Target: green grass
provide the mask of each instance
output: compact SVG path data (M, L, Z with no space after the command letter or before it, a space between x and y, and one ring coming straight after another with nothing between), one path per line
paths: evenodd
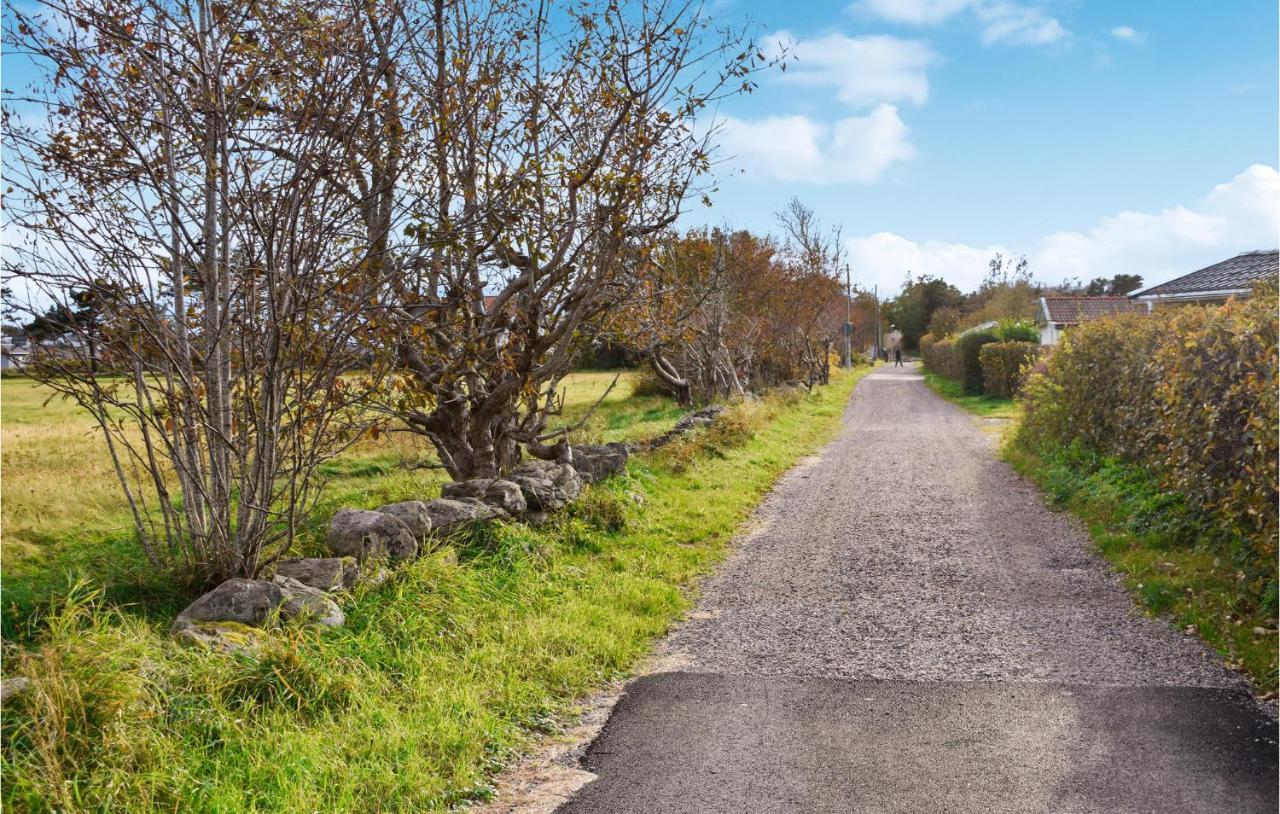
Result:
M99 431L89 415L75 404L29 379L17 377L0 380L0 446L4 478L0 483L0 523L3 529L3 606L0 618L5 639L24 638L33 609L60 598L81 578L92 579L112 602L129 605L133 612L160 617L173 614L188 597L189 588L150 566L141 550ZM377 438L367 437L319 471L325 482L314 525L303 533L298 545L302 551L317 551L321 536L319 524L342 505L373 505L400 500L436 497L446 476L439 470L416 466L437 461L429 443L418 435L382 432ZM574 426L607 390L608 394L585 425L571 436L575 442L636 440L660 434L671 427L683 411L669 399L656 396L633 396L633 373L589 371L570 374L561 385L566 402L558 426Z
M1046 456L1014 442L1006 445L1005 458L1021 473L1036 483L1055 505L1067 509L1084 521L1097 548L1122 575L1127 588L1151 615L1167 616L1178 628L1200 636L1222 656L1227 667L1245 672L1265 696L1277 691L1277 628L1275 596L1258 605L1243 588L1247 575L1238 569L1230 552L1240 545L1217 527L1213 517L1188 507L1177 495L1162 488L1157 478L1143 469L1074 449L1060 450Z
M1221 655L1227 667L1246 673L1264 696L1277 693L1278 648L1276 597L1272 595L1259 604L1248 599L1250 592L1241 589L1248 576L1236 567L1230 552L1243 545L1218 528L1212 516L1189 508L1178 496L1162 488L1154 475L1138 467L1099 457L1081 449L1060 449L1047 454L1018 443L1015 427L1021 411L1013 401L965 394L961 385L932 374L925 374L929 386L942 397L981 417L1010 418L1001 455L1046 494L1052 504L1082 518L1098 551L1117 569L1135 600L1151 615L1168 617L1179 629L1198 635Z
M512 523L418 560L379 589L359 592L345 607L348 624L338 631L286 630L261 661L185 650L167 635L164 622L114 607L91 588L80 588L45 620L34 646L7 649L6 671L31 676L35 687L4 714L3 799L12 810L248 811L307 810L338 811L439 810L488 795L491 777L541 733L557 729L581 695L625 673L690 603L692 584L722 557L735 530L779 474L833 435L858 375L852 373L810 397L740 408L735 433L721 432L690 458L655 456L632 461L629 475L593 488L589 498L540 531ZM354 478L329 497L359 505L408 492L415 473ZM633 418L603 417L603 433L624 433L651 420L640 409Z
M1014 400L982 395L971 395L964 392L963 384L951 380L930 372L924 372L926 383L935 393L974 414L984 418L1016 419L1019 414L1019 408Z

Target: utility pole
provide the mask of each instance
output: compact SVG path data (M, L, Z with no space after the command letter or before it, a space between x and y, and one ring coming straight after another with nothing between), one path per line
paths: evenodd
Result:
M881 310L878 294L878 284L874 286L874 294L876 313L876 340L875 349L877 358L879 358L882 348Z
M846 287L847 301L846 320L843 330L845 337L844 367L849 368L853 368L852 351L852 335L853 331L852 320L852 298L851 277L850 264L846 261Z

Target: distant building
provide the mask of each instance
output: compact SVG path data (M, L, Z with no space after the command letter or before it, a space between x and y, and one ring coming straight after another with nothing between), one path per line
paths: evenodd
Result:
M1105 316L1121 313L1136 312L1144 313L1149 310L1145 304L1132 301L1126 296L1041 296L1036 322L1039 328L1041 345L1056 345L1061 337L1062 332L1083 322Z
M31 350L30 345L25 338L19 337L3 336L0 340L0 370L17 370L27 363Z
M990 320L978 324L959 332L956 336L957 339L971 333L977 332L994 330L999 326L999 322L995 320Z
M1194 303L1201 304L1220 304L1230 298L1247 296L1255 283L1265 280L1276 280L1280 273L1280 250L1247 252L1166 282L1129 295L1133 300L1145 303L1150 307L1168 304Z

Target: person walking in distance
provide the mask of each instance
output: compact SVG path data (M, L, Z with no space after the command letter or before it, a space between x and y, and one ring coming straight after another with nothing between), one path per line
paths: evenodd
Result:
M894 361L894 366L903 366L902 355L902 333L897 330L896 326L891 325L891 331L886 337L887 350L891 351Z

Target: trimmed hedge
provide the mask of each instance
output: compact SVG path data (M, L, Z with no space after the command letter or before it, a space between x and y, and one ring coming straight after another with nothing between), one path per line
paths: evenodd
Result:
M967 333L957 339L955 344L956 352L959 357L959 364L961 375L959 379L963 384L966 393L976 395L983 394L983 371L979 353L984 345L1001 341L995 332L983 330Z
M985 344L980 348L979 357L983 375L983 386L986 394L1003 398L1011 398L1019 393L1029 369L1039 356L1040 346L1038 342L1022 341L1007 341Z
M961 381L963 377L963 372L958 351L954 340L946 339L926 345L922 342L922 355L925 368L929 371L955 381Z
M1125 314L1086 323L1072 330L1026 383L1022 395L1026 410L1015 441L1032 451L1052 452L1080 443L1104 456L1141 465L1159 476L1161 484L1213 518L1222 533L1200 542L1232 556L1241 573L1242 598L1274 608L1276 604L1277 500L1280 410L1277 403L1277 292L1274 285L1259 288L1252 298L1215 307L1183 306L1151 315Z

